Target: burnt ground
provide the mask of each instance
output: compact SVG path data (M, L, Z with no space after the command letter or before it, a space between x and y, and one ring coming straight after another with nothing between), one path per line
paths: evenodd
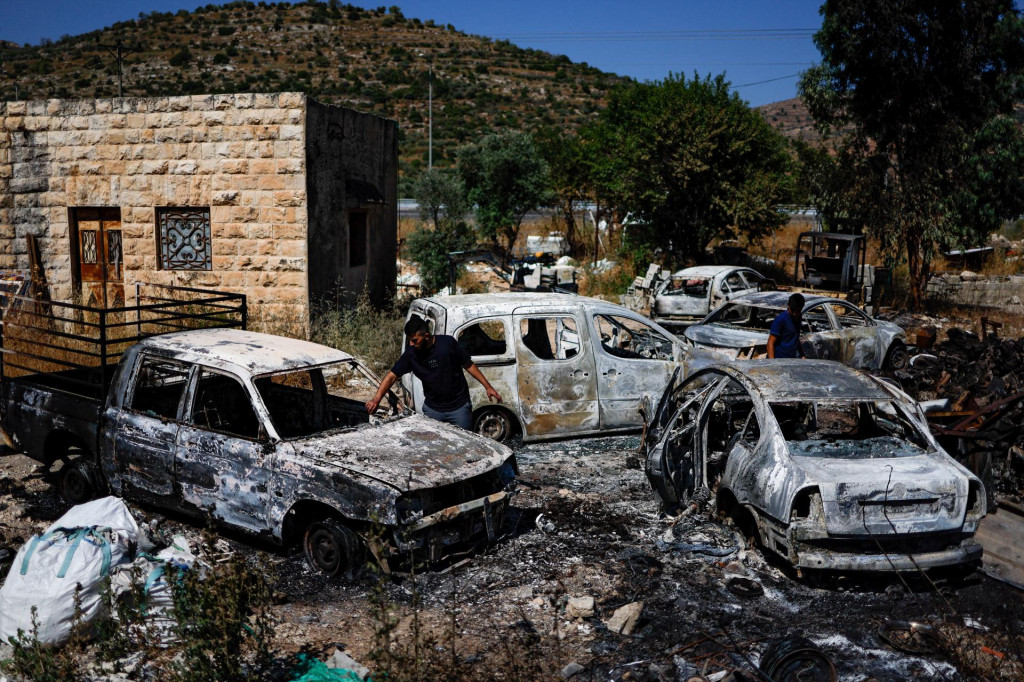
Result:
M721 680L726 671L750 671L771 639L800 635L816 643L834 663L840 680L900 680L1021 679L1024 647L1024 594L981 574L938 577L935 584L911 576L906 585L894 577L809 576L801 579L746 544L730 524L707 514L684 519L674 526L660 515L642 470L628 466L640 440L631 436L519 446L522 485L499 543L468 558L410 575L380 580L368 575L354 581L327 581L307 568L301 555L286 556L231 538L226 544L249 557L266 556L281 602L274 606L276 650L282 660L303 648L326 658L337 646L367 665L380 664L383 639L373 635L383 625L390 629L395 654L388 660L413 679L551 679L572 662L584 667L572 679L684 680L697 673ZM19 455L0 456L0 548L16 546L65 511L52 488L34 470L32 462ZM888 619L920 621L937 625L941 635L931 653L913 654L897 651L879 639L878 630ZM604 623L618 607L642 601L645 606L632 634L613 633ZM726 588L726 579L740 574L759 584L764 593L742 597ZM596 614L582 617L566 612L569 597L593 596ZM166 519L162 529L198 540L198 527Z

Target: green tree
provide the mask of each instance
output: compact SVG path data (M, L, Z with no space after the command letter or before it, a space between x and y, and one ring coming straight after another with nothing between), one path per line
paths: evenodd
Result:
M539 152L531 136L524 133L489 134L477 145L464 148L459 155L459 169L472 203L476 205L477 224L480 234L506 255L514 248L525 214L551 201L552 197L548 189L549 166Z
M1002 217L1021 211L1021 132L1008 118L1024 82L1024 25L1011 0L827 0L822 7L823 25L814 38L823 60L802 75L799 92L823 131L849 129L848 144L856 153L856 182L861 192L863 217L891 261L905 257L909 269L912 307L920 309L931 257L938 246L976 241L982 233L997 227Z
M557 203L565 228L565 236L570 255L576 256L581 246L581 240L577 229L575 208L576 204L589 198L591 191L591 183L587 161L587 142L579 136L566 134L562 128L547 127L537 133L537 142L542 154L549 167L549 179L551 193Z
M709 243L716 238L731 238L743 234L756 238L781 226L788 217L776 207L790 198L792 182L788 174L791 164L784 140L730 88L723 76L688 79L671 73L664 81L629 85L614 90L594 134L605 151L595 159L594 177L599 184L599 193L618 207L620 216L628 212L635 218L625 237L631 249L650 251L660 248L673 264L702 259Z
M419 206L421 224L409 238L408 245L409 256L418 266L426 293L433 293L448 285L449 274L448 257L449 252L472 249L475 245L475 236L465 220L471 208L465 187L460 177L453 170L430 169L422 172L414 181L412 192Z

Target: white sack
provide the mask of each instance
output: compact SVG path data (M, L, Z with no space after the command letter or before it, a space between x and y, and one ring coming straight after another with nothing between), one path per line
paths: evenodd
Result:
M0 590L0 640L16 637L20 628L31 637L33 605L37 609L38 639L42 643L63 644L70 636L76 608L76 587L80 584L79 603L82 624L90 624L100 612L102 582L114 567L129 561L136 545L139 528L125 504L117 497L107 497L76 506L55 522L41 536L35 536L20 549Z

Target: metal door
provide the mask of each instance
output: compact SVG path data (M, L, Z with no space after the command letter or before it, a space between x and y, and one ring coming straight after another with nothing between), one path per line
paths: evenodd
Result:
M675 345L668 334L640 319L615 311L592 313L590 333L594 339L601 424L602 429L640 428L643 424L639 408L645 396L650 405L656 405L677 365Z
M189 406L178 434L175 456L175 475L183 502L188 506L211 513L219 520L255 533L269 529L268 517L273 446L265 437L266 430L260 428L260 419L253 408L251 395L237 378L202 368L187 401Z
M524 429L527 436L556 435L591 432L599 430L598 395L595 374L594 354L584 339L582 321L569 312L529 312L516 310L513 315L513 334L516 350L518 395Z

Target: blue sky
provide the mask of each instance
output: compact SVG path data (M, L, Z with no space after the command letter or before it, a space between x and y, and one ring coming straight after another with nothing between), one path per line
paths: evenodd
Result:
M499 2L475 0L383 0L373 3L351 2L366 7L397 4L405 16L454 25L457 29L555 53L612 72L644 80L662 79L670 72L724 74L743 97L755 106L796 96L796 75L819 58L810 36L820 25L819 0L643 0L630 2L609 0L518 0ZM65 34L76 35L139 16L139 12L190 10L209 3L192 0L0 0L0 39L36 44L43 38L56 39Z

